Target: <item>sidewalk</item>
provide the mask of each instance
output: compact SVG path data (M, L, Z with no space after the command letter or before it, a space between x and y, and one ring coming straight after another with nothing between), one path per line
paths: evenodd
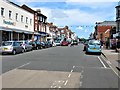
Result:
M107 49L103 48L102 53L102 54L106 59L109 63L110 64L115 68L118 70L120 69L120 51L119 53L114 50L110 49Z

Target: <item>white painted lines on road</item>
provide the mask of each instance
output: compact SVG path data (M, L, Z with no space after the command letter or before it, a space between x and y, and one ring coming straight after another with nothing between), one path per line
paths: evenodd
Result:
M98 58L105 69L106 68L108 68L106 66L100 58L98 55Z
M69 80L66 80L64 85L67 85L68 81Z
M76 66L73 66L73 70L75 67Z
M102 58L105 60L103 61L106 61L109 66L118 77L119 78L120 78L119 73L118 71L117 73L116 69L115 71L110 61L106 60L103 56Z
M21 68L25 66L26 66L32 62L28 62L28 63L22 65L16 68L16 69Z
M71 74L73 71L74 70L71 70Z
M68 77L69 79L71 76L71 74L69 74Z
M80 88L82 85L82 81L80 81Z

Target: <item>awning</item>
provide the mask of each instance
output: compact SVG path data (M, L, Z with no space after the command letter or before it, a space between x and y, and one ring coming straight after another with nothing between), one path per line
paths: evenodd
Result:
M14 28L2 27L0 25L0 30L5 31L16 32L21 33L32 34L34 32L30 31L22 30Z

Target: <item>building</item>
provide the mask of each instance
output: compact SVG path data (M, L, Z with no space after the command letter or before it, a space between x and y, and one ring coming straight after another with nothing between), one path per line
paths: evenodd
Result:
M115 33L117 43L117 47L120 48L120 3L119 1L118 6L116 6L116 26L117 24L116 29L116 35Z
M23 9L19 6L12 2L5 0L0 0L0 22L1 20L0 25L0 30L1 34L0 37L2 41L11 40L27 40L32 38L32 35L34 31L34 15L31 13Z
M95 27L94 38L99 40L106 41L110 39L110 30L114 27L116 26L116 22L114 21L106 21L102 22L97 22Z
M57 26L52 23L47 23L47 31L48 35L47 40L56 41L54 40L60 39L60 31L59 31Z
M33 14L34 14L34 31L33 40L35 40L46 41L47 35L46 31L47 23L47 17L46 16L42 14L40 9L37 9L36 11L25 5L22 5L21 8L22 8Z

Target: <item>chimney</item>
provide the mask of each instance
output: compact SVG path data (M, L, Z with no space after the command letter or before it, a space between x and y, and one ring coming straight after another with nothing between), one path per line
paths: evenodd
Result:
M39 9L35 10L40 14L41 14L41 10Z

